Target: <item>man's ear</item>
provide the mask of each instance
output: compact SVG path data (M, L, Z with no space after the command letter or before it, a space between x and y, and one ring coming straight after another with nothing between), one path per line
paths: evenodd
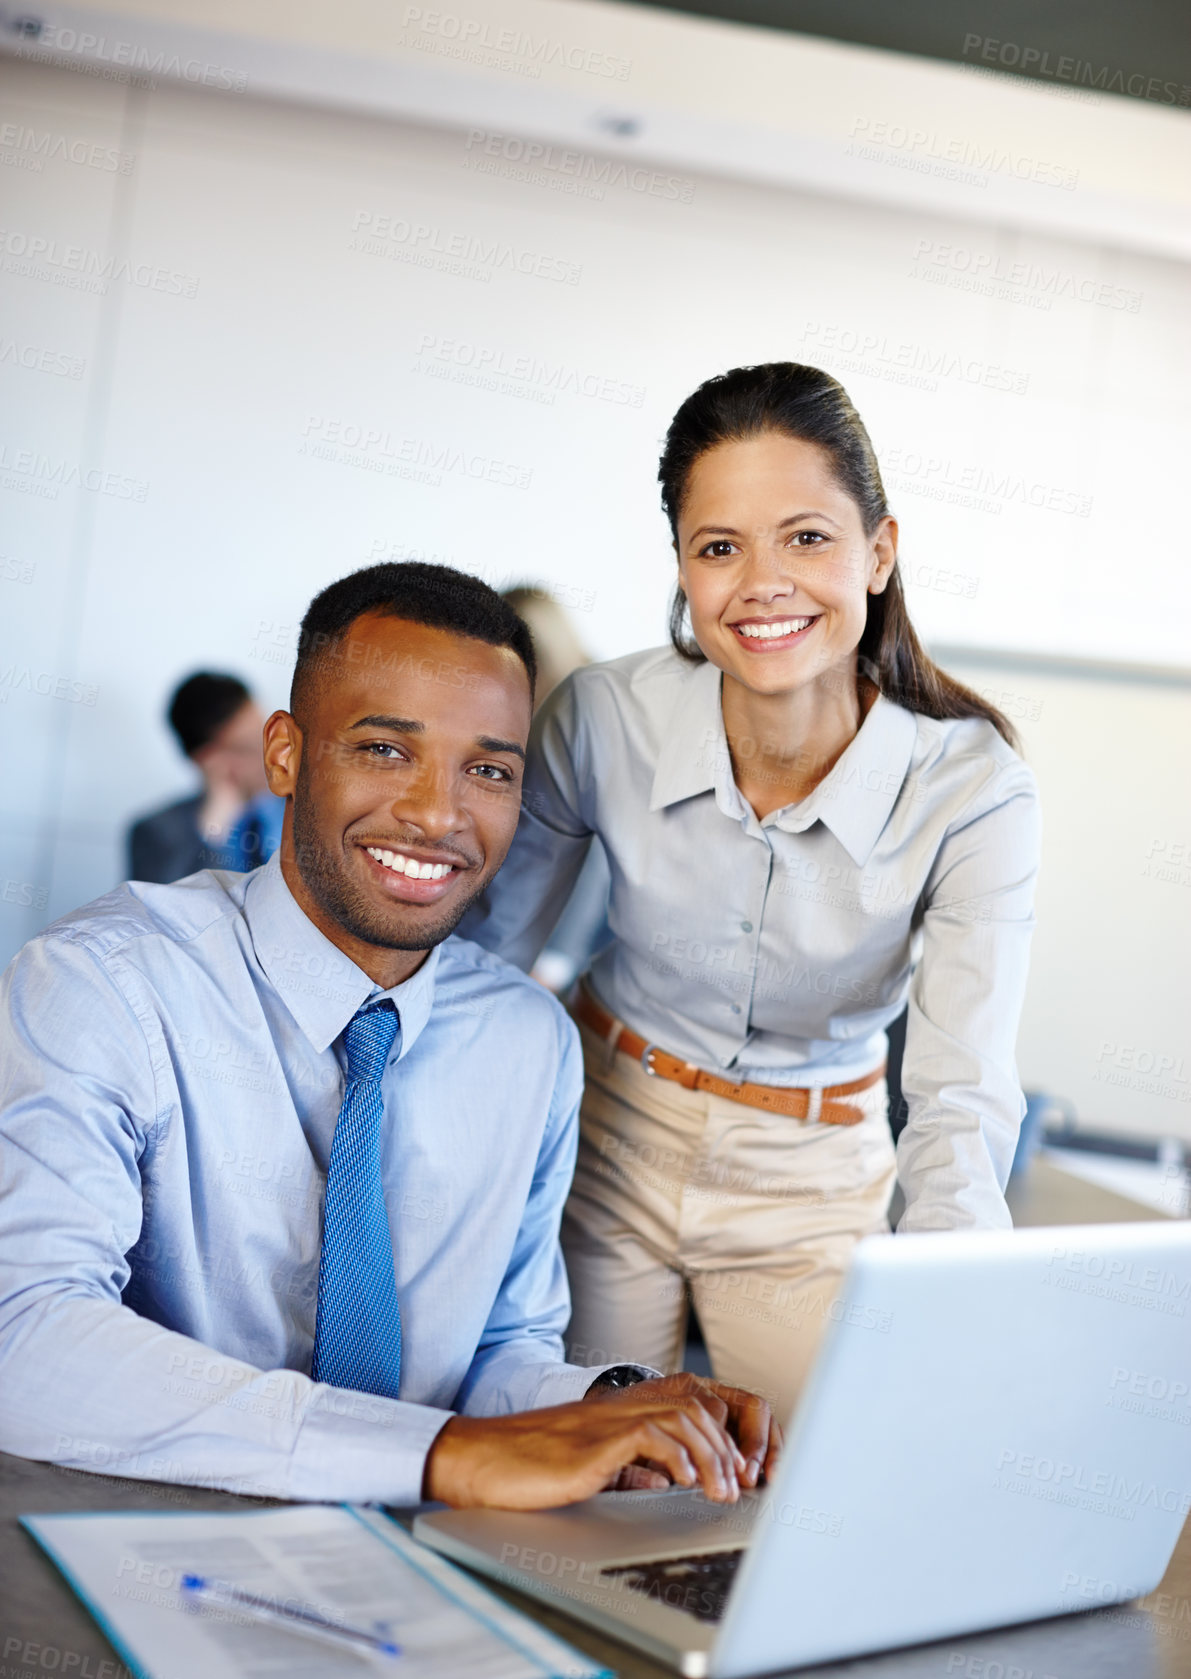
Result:
M293 716L287 711L277 710L268 718L263 730L264 760L269 789L273 794L283 797L292 796L296 788L301 758L303 739L301 730Z

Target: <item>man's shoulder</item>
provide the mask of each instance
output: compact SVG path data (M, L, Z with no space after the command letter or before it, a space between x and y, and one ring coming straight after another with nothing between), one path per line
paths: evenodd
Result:
M521 1042L538 1049L553 1044L561 1055L577 1038L576 1029L565 1009L547 989L503 957L456 933L443 942L435 982L436 1001L478 1016Z
M164 944L186 946L221 922L231 922L242 916L245 876L223 871L204 870L170 885L128 881L54 922L33 940L44 947L60 946L84 949L100 960Z

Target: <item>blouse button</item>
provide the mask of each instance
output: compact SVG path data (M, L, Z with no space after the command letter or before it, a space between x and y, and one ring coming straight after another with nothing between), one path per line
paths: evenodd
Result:
M753 923L747 919L741 922L741 930L746 933L751 933L753 929Z

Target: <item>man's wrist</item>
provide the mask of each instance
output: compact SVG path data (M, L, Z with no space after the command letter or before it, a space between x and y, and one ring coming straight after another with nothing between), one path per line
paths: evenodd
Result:
M421 1493L423 1501L452 1503L455 1491L452 1459L458 1444L459 1425L463 1419L457 1413L449 1416L430 1444L425 1460Z
M648 1380L655 1379L658 1373L649 1367L631 1363L624 1363L611 1366L596 1376L585 1391L584 1397L597 1397L603 1394L626 1389Z

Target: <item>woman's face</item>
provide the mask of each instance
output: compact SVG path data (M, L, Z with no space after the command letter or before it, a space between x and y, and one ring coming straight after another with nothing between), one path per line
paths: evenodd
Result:
M896 558L897 524L887 516L870 538L864 532L858 506L834 479L829 455L817 445L770 432L710 448L692 467L678 526L679 582L688 600L694 639L710 661L751 690L768 695L799 688L832 669L855 670L855 652L865 626L868 594L884 590Z

